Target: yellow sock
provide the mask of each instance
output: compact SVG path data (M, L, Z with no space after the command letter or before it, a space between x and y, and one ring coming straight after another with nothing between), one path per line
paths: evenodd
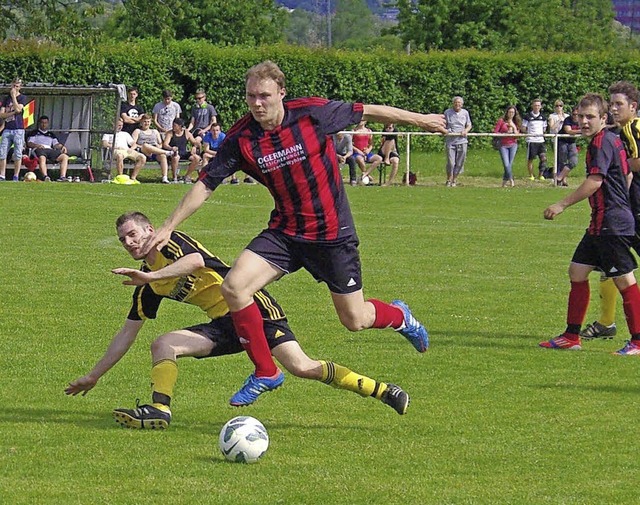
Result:
M178 371L177 365L175 361L170 359L165 359L154 363L151 372L151 381L153 406L157 408L164 408L164 410L169 407L171 399L173 395L173 389L177 381Z
M601 302L600 307L600 313L599 322L606 326L612 325L615 321L616 304L618 292L618 290L611 278L599 281L599 290Z
M322 375L321 382L336 388L348 390L356 393L364 397L372 396L379 400L387 388L386 384L378 382L373 379L367 377L356 373L345 367L329 361L320 361L322 368Z

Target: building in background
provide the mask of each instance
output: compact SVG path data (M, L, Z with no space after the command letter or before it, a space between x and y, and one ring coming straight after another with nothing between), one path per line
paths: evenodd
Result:
M640 1L636 0L612 0L614 7L616 20L622 24L631 28L632 31L636 33L640 33Z

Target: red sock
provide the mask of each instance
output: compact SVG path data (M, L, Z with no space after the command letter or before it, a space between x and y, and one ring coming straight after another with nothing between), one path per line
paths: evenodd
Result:
M629 330L632 337L640 334L640 290L637 284L633 284L621 292L623 300L623 306Z
M375 308L376 314L375 321L371 327L381 329L390 327L396 329L401 327L404 322L404 312L399 308L376 299L369 299L367 301L373 304Z
M571 288L568 301L567 324L569 326L577 325L579 327L583 324L589 304L590 296L590 289L588 281L583 281L581 282L571 282Z
M258 307L254 301L250 305L236 312L231 312L231 316L238 336L243 347L255 366L255 375L258 377L272 377L279 371L274 362L269 349L264 331L262 316Z

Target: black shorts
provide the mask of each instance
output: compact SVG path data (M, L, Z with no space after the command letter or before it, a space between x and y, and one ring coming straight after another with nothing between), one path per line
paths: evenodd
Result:
M546 154L546 145L544 142L540 143L529 142L527 145L527 160L533 160L537 157Z
M49 148L38 148L34 151L37 158L42 156L46 157L47 161L52 162L52 163L57 161L58 157L60 157L62 153L59 149Z
M600 236L585 234L575 250L573 257L571 261L578 264L591 266L603 273L604 276L612 278L621 276L634 271L637 267L637 263L635 258L630 249L634 237L626 236L598 235Z
M243 352L244 350L236 333L232 318L228 314L220 318L214 319L207 323L198 324L184 329L195 332L204 336L214 343L214 347L211 353L207 356L201 358L233 354ZM264 320L264 330L269 348L272 349L285 342L292 341L296 341L295 336L291 330L286 319L273 321L271 320Z
M361 265L358 250L359 241L356 234L336 242L304 242L298 241L278 231L267 229L251 241L247 248L286 273L292 273L304 267L319 282L325 282L332 293L341 294L347 294L355 292L362 288Z

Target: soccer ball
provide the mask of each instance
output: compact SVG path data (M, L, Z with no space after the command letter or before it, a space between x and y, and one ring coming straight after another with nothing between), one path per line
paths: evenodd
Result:
M230 420L222 427L219 437L219 448L226 459L233 462L248 463L254 463L258 461L268 449L269 443L269 438L266 430L262 423L253 417L245 416L239 416Z
M33 182L37 180L37 177L35 173L30 171L24 175L24 182Z
M362 178L362 182L365 186L370 184L371 180L369 176L363 176Z

